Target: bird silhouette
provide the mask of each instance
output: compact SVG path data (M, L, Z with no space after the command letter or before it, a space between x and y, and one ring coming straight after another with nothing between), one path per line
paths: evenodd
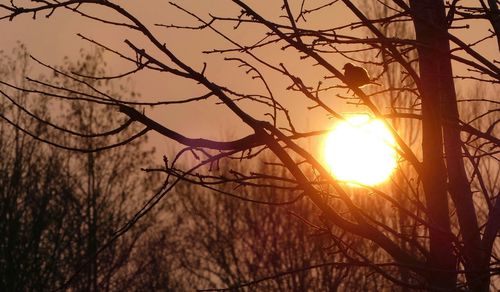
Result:
M358 66L354 66L354 65L350 63L346 63L343 68L344 70L344 75L348 85L352 85L359 88L363 87L367 85L372 84L380 86L380 84L375 82L371 79L370 78L367 71L363 68Z

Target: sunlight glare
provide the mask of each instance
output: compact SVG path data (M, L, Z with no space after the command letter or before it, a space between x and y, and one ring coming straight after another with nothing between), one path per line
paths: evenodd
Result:
M326 138L324 150L325 159L334 177L339 180L373 186L387 180L396 166L397 158L394 138L382 121L372 118L366 114L360 114L349 117L344 121L338 123Z

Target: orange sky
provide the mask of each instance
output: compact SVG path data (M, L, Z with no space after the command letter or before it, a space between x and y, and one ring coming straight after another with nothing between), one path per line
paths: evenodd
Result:
M26 44L30 53L49 64L61 64L64 56L77 57L80 48L90 49L90 45L75 35L81 33L123 52L129 52L123 39L129 39L138 45L144 45L146 49L150 48L140 35L92 21L86 20L66 10L57 10L49 19L39 14L37 20L33 20L30 15L24 15L11 22L5 20L0 23L0 34L2 38L0 48L7 51L13 48L18 40ZM125 7L145 23L180 57L195 68L203 68L203 61L208 63L206 74L216 82L231 87L254 90L263 90L262 86L248 78L243 69L235 68L234 63L221 62L224 56L218 54L206 55L199 53L205 49L229 47L228 43L213 33L194 31L183 31L153 27L154 23L189 25L197 24L193 19L170 6L167 1L147 1L129 0L117 2ZM215 138L225 135L241 137L250 132L235 116L222 106L214 104L215 98L194 104L164 107L154 111L146 109L147 113L168 127L180 131L191 137ZM136 75L131 83L136 91L140 92L145 100L162 100L192 97L207 92L188 82L163 75L141 73ZM307 111L307 106L312 105L303 98L283 90L289 83L273 73L267 72L279 101L290 108L300 130L326 128L332 124L323 111ZM323 78L325 72L315 67L309 60L301 61L291 48L282 52L279 48L261 51L259 56L276 64L278 60L286 63L289 69L312 84ZM326 28L346 23L353 17L350 12L346 11L340 2L309 18L308 22L299 24L314 28ZM208 19L208 12L221 16L238 15L240 10L229 1L223 0L201 1L178 1L184 7ZM255 7L264 15L276 18L281 1L255 1L248 1L250 6ZM257 40L260 32L245 26L236 32L228 27L223 27L233 38L241 40ZM118 73L133 67L110 54L106 56L110 73ZM499 57L496 42L492 41L480 48L482 53L490 59ZM469 42L486 32L481 24L468 30L461 35ZM337 55L329 60L339 69L347 61ZM249 110L258 118L265 119L264 112L258 107L251 106ZM337 109L344 109L343 105L333 100L326 102ZM92 13L109 16L109 12L91 9ZM163 142L156 137L153 144L163 146ZM295 1L295 9L299 7L301 1ZM354 108L345 108L348 112Z

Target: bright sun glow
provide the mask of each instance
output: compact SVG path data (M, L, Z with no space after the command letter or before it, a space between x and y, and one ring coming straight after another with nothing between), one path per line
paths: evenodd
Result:
M354 115L339 123L328 135L326 139L324 151L325 159L332 172L333 176L339 180L373 186L384 181L389 177L396 166L396 155L394 138L382 121L370 118L368 115Z

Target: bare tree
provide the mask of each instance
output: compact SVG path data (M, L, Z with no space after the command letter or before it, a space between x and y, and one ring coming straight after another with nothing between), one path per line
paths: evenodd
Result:
M2 197L0 232L2 240L0 246L1 290L10 291L39 290L51 290L63 285L70 275L75 274L80 276L70 284L73 289L86 290L111 289L121 283L124 272L129 264L129 255L154 221L152 217L125 236L114 242L109 242L115 231L131 217L131 206L139 200L141 194L152 188L152 177L141 177L140 173L134 171L138 158L145 163L151 160L151 153L138 148L144 140L128 144L124 148L100 153L78 153L54 148L33 139L25 132L6 123L1 123L0 147L2 151L1 162L2 178L0 182ZM23 124L32 134L45 139L58 139L47 129L51 126L49 111L52 106L47 98L35 99L27 92L20 91L11 96L0 90L4 98L0 106L2 116L15 124ZM60 112L67 126L74 124L84 131L96 127L100 129L107 128L107 124L95 125L96 118L102 115L94 106L72 103L72 110ZM15 49L15 57L2 54L2 68L10 68L2 73L3 80L16 79L19 72L29 72L28 57L25 47L21 45ZM83 68L81 63L67 61L64 67L76 71L82 74L102 70L101 56L98 50L96 53L83 54L84 64L91 68ZM57 76L46 77L40 76L40 82L60 82ZM98 247L103 249L98 258L95 255ZM40 123L37 119L43 119L45 123ZM104 242L111 243L103 247Z
M65 72L40 63L92 91L86 92L72 86L42 83L45 89L21 88L12 82L2 82L8 93L18 90L39 94L70 103L77 99L117 108L128 120L107 134L121 139L89 150L84 138L69 146L65 141L43 140L55 146L80 151L106 149L126 144L149 131L154 131L185 146L170 160L164 159L165 182L162 190L150 198L118 234L122 234L148 212L182 180L220 191L230 183L274 189L283 184L294 191L290 194L307 197L323 216L322 228L341 230L371 245L386 255L387 263L365 246L346 246L344 256L355 254L354 260L399 285L418 289L447 290L465 288L476 291L487 291L490 286L498 288L490 279L498 274L497 250L493 248L500 228L500 202L498 198L498 119L487 120L499 112L498 102L486 96L472 102L485 104L477 117L468 121L459 115L460 105L455 86L473 80L487 87L487 94L494 94L500 74L496 61L487 58L480 45L497 38L498 18L497 2L493 1L462 4L459 0L447 4L442 1L376 1L371 6L387 8L387 15L369 18L362 2L343 0L312 4L305 0L293 2L285 0L275 7L235 0L226 3L234 8L232 14L219 14L215 11L198 14L173 2L171 6L192 19L193 25L161 23L148 25L132 11L113 1L36 1L24 5L13 2L1 5L2 19L14 20L26 14L57 18L55 11L66 12L101 23L103 27L117 27L148 40L148 45L126 39L127 51L87 36L80 37L131 63L135 68L117 76L83 76L77 72ZM383 120L392 131L401 157L402 181L394 181L391 189L366 187L376 197L405 215L404 227L387 212L371 212L368 198L351 194L349 187L334 179L315 153L301 142L304 138L322 136L326 130L316 128L303 131L293 105L289 101L290 96L307 101L315 114L338 119L345 118L330 99L368 111L375 117ZM251 133L238 139L221 141L191 138L160 123L141 111L140 106L159 107L210 101L213 96L216 104L226 106ZM132 102L128 97L102 91L99 85L87 80L114 80L140 71L160 72L176 80L183 79L204 92L198 96L151 102ZM246 87L223 83L214 71L220 64L194 64L180 57L158 31L158 29L204 32L226 41L227 47L208 49L207 54L222 54L227 64L242 68L250 85ZM383 80L389 66L396 64L402 73L397 79L378 90L371 87L359 89L339 71L339 59L368 64L378 72L375 78ZM271 152L284 172L278 176L257 172L250 163L246 172L212 173L230 160L239 160L242 164L257 158ZM453 29L463 30L483 19L489 20L493 30L484 27L485 35L468 45ZM412 133L420 133L416 142L404 132L398 132L391 122L404 119L419 120ZM333 16L348 12L356 18L339 25L314 21L326 14ZM410 24L414 33L406 36L392 35L383 27L396 27L402 23ZM404 100L388 109L376 100L388 95L397 96L405 92ZM198 159L197 164L181 169L182 162L189 154ZM223 193L245 200L250 200L236 188ZM373 53L371 60L360 60L360 52ZM67 129L52 126L53 131L69 134ZM307 76L301 68L308 68L315 75ZM19 130L27 131L26 125L16 123ZM101 10L115 13L107 19ZM460 67L460 73L454 73L452 63ZM331 232L332 238L338 240L338 233ZM354 96L345 95L348 89Z
M329 224L313 205L293 186L278 184L269 189L265 177L272 176L291 179L271 158L259 163L258 172L254 173L251 182L241 174L245 167L243 163L228 163L215 172L219 174L230 172L242 175L216 190L192 180L179 186L175 193L171 195L167 204L171 214L159 230L159 234L166 235L153 248L165 255L154 261L164 263L165 270L153 273L160 276L167 274L176 279L182 290L190 290L201 287L208 291L217 290L217 287L240 288L252 291L340 291L378 291L391 289L393 285L390 276L370 272L374 268L357 251L370 251L372 259L382 262L390 260L385 254L366 241L361 241L345 231ZM384 202L374 197L368 200L360 200L359 204L370 206L380 212L391 212L390 208L384 207ZM234 188L240 189L238 198L234 194ZM393 272L399 267L386 267ZM150 279L150 283L157 283L156 279Z

